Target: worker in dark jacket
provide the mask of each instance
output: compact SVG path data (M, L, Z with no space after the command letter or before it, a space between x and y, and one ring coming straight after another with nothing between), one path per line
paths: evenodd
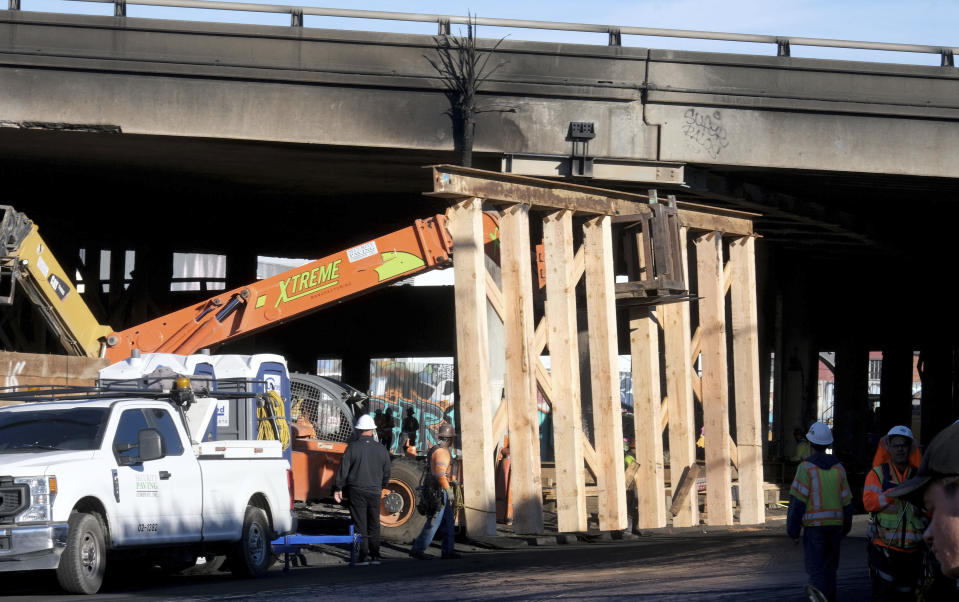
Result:
M344 488L348 494L349 508L356 531L362 536L358 557L359 564L379 564L381 560L380 553L380 510L381 498L389 492L387 488L390 477L390 457L385 447L372 437L376 427L372 417L367 414L360 417L355 427L360 437L349 444L342 458L336 475L334 487L334 498L338 504L342 502Z
M820 421L810 427L806 437L813 451L798 467L790 492L790 501L787 519L787 533L797 543L802 529L803 537L805 567L810 580L807 593L818 591L831 602L836 599L836 575L838 567L841 538L848 534L851 528L853 514L852 497L844 468L833 455L825 453L827 447L833 443L833 437L828 427Z

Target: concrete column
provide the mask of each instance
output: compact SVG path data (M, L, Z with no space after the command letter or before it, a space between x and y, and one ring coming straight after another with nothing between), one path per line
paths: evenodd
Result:
M912 416L912 397L913 350L907 345L900 344L883 349L879 417L880 434L885 434L892 427L896 425L911 426Z
M867 421L868 350L856 341L847 341L836 352L836 369L834 425L833 431L835 442L833 448L841 459L857 458L861 460L870 453L865 448Z
M920 362L922 382L921 417L921 442L927 445L936 434L956 419L953 394L954 382L954 351L951 347L943 345L930 345L922 350Z

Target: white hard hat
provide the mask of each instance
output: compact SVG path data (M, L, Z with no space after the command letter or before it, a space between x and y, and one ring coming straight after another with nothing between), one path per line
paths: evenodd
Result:
M833 442L833 437L829 428L823 422L815 422L810 428L805 438L812 443L818 445L831 445Z
M887 434L887 437L898 436L908 437L911 441L915 439L911 429L905 426L893 426Z
M376 427L373 417L368 414L365 414L360 417L355 426L356 430L363 431L370 430L374 430Z

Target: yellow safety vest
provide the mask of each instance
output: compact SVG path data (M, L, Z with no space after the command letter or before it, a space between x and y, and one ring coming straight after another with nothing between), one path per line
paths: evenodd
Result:
M852 503L852 497L843 466L838 463L829 469L822 469L811 462L805 460L798 468L789 494L805 504L805 512L801 521L804 527L834 526L843 525L843 507Z

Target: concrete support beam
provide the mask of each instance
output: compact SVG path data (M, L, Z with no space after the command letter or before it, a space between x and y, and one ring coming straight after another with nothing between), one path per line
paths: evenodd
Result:
M883 347L882 366L880 388L880 403L879 412L880 432L884 435L892 426L901 425L912 427L912 388L914 364L914 351L907 345L899 344Z
M838 349L836 355L836 369L835 394L836 404L834 414L834 450L841 457L865 458L872 455L865 445L865 434L871 417L868 413L868 350L858 340L849 340Z

